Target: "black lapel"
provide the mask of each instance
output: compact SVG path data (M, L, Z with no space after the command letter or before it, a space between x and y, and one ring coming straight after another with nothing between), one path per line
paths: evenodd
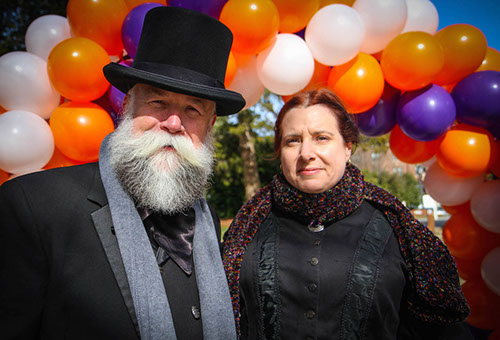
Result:
M114 233L113 225L109 206L99 173L98 167L96 167L96 173L93 187L89 193L88 199L102 206L91 214L92 220L103 247L109 263L111 267L135 328L138 335L140 334L132 297L128 281L120 252L116 237Z

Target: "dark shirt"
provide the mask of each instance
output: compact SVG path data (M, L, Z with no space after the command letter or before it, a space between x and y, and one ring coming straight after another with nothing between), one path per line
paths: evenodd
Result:
M282 339L343 339L342 324L346 311L346 291L351 283L350 276L354 257L375 208L364 201L360 208L342 220L335 223L327 223L323 228L309 229L308 224L300 222L275 210L271 213L271 221L278 226L276 244L279 294L274 302L278 305L277 313L268 314L278 319L278 337ZM369 312L361 317L364 321L357 327L362 339L403 339L438 338L448 339L469 338L468 334L462 325L451 326L449 333L441 333L446 327L434 327L418 322L409 315L406 304L407 285L408 281L406 265L401 255L398 241L390 229L387 240L381 250L382 254L376 269L375 284L366 283L365 289L374 291L361 293L372 297L368 300ZM243 339L259 339L259 329L264 329L262 320L269 316L262 316L262 306L271 300L264 301L259 294L257 262L261 253L266 251L261 245L264 231L261 227L245 252L240 275L241 309L241 330ZM383 228L391 228L386 223ZM368 275L366 281L372 280ZM446 334L454 334L448 338Z
M194 235L195 215L194 208L184 214L158 216L158 215L141 212L141 216L147 216L143 221L158 262L168 299L177 339L203 339L202 325L201 318L199 296L192 254L192 235ZM184 264L180 263L179 258L175 262L170 255L173 251L183 258ZM170 238L170 242L163 242L161 246L157 241L159 235ZM191 230L191 237L185 236ZM186 262L188 265L186 270Z

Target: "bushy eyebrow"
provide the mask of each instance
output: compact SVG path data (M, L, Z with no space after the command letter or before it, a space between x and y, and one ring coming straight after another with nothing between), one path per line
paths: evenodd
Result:
M205 111L210 112L210 109L209 111L211 101L206 101L200 98L192 96L186 95L192 103L198 105L202 106ZM154 95L166 97L168 98L170 94L170 92L165 92L164 90L157 88L153 86L150 86L145 89L147 95Z

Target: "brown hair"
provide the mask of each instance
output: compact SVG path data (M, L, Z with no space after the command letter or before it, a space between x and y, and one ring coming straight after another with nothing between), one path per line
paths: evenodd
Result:
M306 108L315 105L323 105L330 109L331 113L336 117L339 128L339 131L343 138L345 144L352 143L353 151L360 140L360 134L356 124L355 124L352 116L347 111L339 98L332 92L325 88L312 90L298 93L287 102L285 104L280 111L277 118L274 129L275 134L274 147L275 156L279 158L281 150L281 145L282 133L281 126L286 113L295 108Z

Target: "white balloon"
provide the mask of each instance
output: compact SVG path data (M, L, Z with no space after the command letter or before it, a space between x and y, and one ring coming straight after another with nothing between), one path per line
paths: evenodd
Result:
M500 295L500 247L498 247L488 252L482 261L481 266L481 275L485 283L488 287L492 291L498 295Z
M436 8L431 1L427 0L407 0L407 4L408 12L406 24L401 33L413 31L419 31L426 32L432 35L436 34L439 24L439 19L438 12Z
M407 9L406 0L356 0L353 5L352 8L358 12L364 22L366 29L366 33L360 51L370 54L378 52L384 49L391 40L401 33L406 23L408 10Z
M482 183L474 192L471 199L471 211L474 218L478 223L480 225L491 232L500 233L500 180L493 180Z
M28 27L25 37L25 42L27 51L36 55L47 61L49 55L53 47L62 41L71 37L71 32L68 20L64 17L57 15L44 15L34 20Z
M247 62L242 65L238 65L235 75L228 89L234 91L239 92L243 96L246 101L246 105L243 109L247 109L256 104L264 93L265 88L259 79L257 72L256 65L256 56L252 56Z
M436 162L431 164L427 170L423 183L428 194L435 200L444 205L452 206L464 203L470 200L474 191L483 181L484 175L468 178L461 178L450 175L440 168L439 164Z
M0 57L0 105L7 110L23 110L35 113L45 119L48 119L55 108L59 105L60 99L59 93L55 90L50 82L47 71L47 64L45 60L33 54L26 52L10 52Z
M52 132L47 122L39 116L33 113L25 111L15 110L0 115L0 169L16 175L23 174L38 170L48 163L52 156L54 151L54 140Z
M258 76L263 85L270 91L280 95L291 95L301 90L308 84L312 77L314 70L314 59L305 41L297 35L285 33L283 34L278 34L275 43L270 46L257 56L257 70Z
M366 35L365 26L361 17L355 10L348 6L339 4L333 4L322 8L314 14L306 28L305 35L305 40L311 51L314 58L322 64L332 66L346 63L357 55L364 40Z

